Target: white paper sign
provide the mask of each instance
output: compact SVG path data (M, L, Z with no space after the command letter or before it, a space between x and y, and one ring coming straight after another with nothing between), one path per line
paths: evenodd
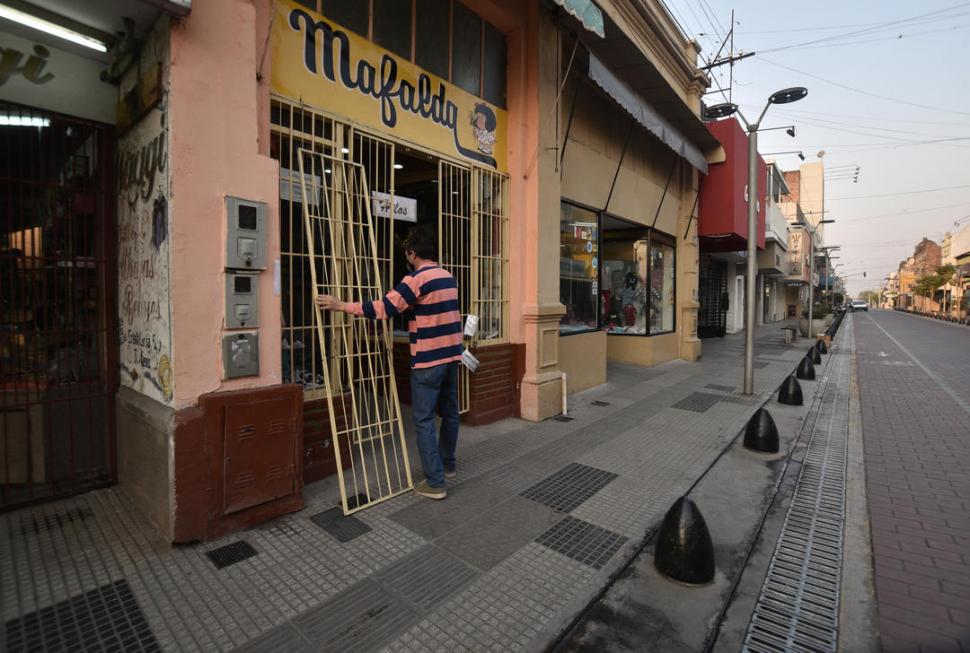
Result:
M393 198L393 219L403 221L417 223L417 199L405 197L396 194ZM391 208L392 198L390 194L377 191L372 191L372 212L375 217L380 217L387 218L391 217Z

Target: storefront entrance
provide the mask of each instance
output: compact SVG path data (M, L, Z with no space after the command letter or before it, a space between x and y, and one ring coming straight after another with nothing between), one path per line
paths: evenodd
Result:
M380 286L386 290L393 287L407 270L400 244L413 225L430 225L438 231L439 263L454 275L459 285L461 317L471 313L479 317L478 335L466 346L480 348L508 343L507 217L508 213L508 176L471 165L462 164L419 147L372 134L325 113L275 98L271 109L271 155L280 161L280 207L283 382L302 384L305 392L305 480L309 482L336 472L336 459L330 439L325 384L311 307L312 285L303 224L298 153L300 148L360 164L370 192ZM394 370L401 401L410 402L408 335L406 322L400 317L394 320ZM462 414L472 412L472 380L462 367L459 398Z
M699 338L722 337L726 334L727 317L729 297L727 289L727 263L720 261L714 260L707 256L701 256L699 262L699 272L698 297L700 306L698 310L698 334Z
M118 383L113 290L117 258L108 243L113 241L114 190L112 176L114 149L111 131L103 126L0 101L0 291L0 509L8 509L35 501L69 495L109 484L114 476L114 393Z

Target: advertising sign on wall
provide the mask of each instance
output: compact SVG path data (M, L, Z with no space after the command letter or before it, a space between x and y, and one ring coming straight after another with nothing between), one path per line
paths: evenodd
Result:
M272 89L278 94L339 115L381 132L454 156L505 172L507 168L506 154L508 117L507 112L389 52L292 0L280 0L277 4L272 30Z
M168 213L169 197L168 136L164 111L154 109L127 132L118 144L119 190L118 204L120 380L121 384L162 403L168 403L172 400L174 374L172 364L169 276L170 270Z

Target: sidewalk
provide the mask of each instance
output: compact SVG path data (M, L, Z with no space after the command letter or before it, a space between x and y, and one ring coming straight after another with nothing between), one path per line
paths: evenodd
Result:
M0 633L0 650L63 646L134 650L307 650L478 651L535 650L547 647L612 578L658 524L669 505L703 473L796 364L811 343L804 338L786 346L778 323L757 330L754 398L740 396L743 334L705 341L703 359L695 364L675 362L653 368L610 366L608 384L570 397L569 421L549 420L536 424L511 419L481 428L463 428L459 448L459 475L444 502L432 502L407 494L346 518L339 513L337 485L330 479L305 488L305 510L216 542L173 548L160 541L117 489L109 489L0 516L0 599L5 626ZM807 408L817 384L803 381Z

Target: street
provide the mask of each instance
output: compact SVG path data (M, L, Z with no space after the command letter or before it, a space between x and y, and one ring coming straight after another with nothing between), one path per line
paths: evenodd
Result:
M878 311L854 315L868 494L875 568L875 581L881 641L885 651L965 651L970 650L970 482L966 473L970 460L970 329L896 312Z

